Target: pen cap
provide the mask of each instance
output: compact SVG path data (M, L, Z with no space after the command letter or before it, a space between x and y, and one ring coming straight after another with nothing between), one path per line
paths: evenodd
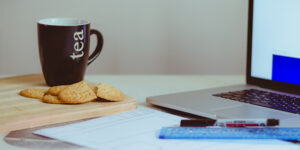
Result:
M277 119L268 119L267 122L267 126L275 126L279 125L279 120Z

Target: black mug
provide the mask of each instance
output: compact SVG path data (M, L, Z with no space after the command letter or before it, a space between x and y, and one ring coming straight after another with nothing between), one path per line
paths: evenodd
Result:
M66 85L78 82L83 80L86 69L89 64L90 64L99 56L103 46L103 39L102 34L98 31L94 29L90 29L90 23L87 21L77 19L67 18L52 18L48 19L43 19L37 22L38 30L38 38L39 52L40 60L45 80L47 85L51 86L60 85ZM97 45L95 50L89 56L90 39L90 35L95 34L97 38Z

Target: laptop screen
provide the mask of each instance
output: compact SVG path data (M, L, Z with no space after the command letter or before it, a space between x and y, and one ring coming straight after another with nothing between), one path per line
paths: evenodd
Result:
M300 85L300 0L254 0L253 7L252 49L251 66L251 77L253 77L270 80Z

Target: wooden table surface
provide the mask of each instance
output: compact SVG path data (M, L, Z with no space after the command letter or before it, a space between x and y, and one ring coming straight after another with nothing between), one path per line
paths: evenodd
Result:
M102 82L110 84L122 90L126 94L136 98L137 102L137 107L152 107L146 104L146 97L150 96L171 93L203 89L240 84L245 84L245 77L242 75L86 75L85 80L97 83ZM44 138L38 138L30 133L35 129L29 129L24 131L9 133L4 133L0 134L0 149L20 149L20 150L41 148L46 149L52 149L55 142L55 149L86 149L81 147L60 142L61 141L52 140Z

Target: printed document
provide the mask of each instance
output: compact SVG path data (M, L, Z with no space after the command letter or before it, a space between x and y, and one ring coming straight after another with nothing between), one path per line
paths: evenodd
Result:
M99 118L63 126L38 130L34 133L36 134L83 146L92 149L115 150L170 150L183 150L187 149L192 150L197 150L202 149L209 150L220 149L224 150L229 149L239 149L248 150L259 149L282 150L289 149L296 150L300 147L294 144L288 142L276 140L167 140L158 139L158 132L162 127L179 126L180 120L185 118L180 117L156 110L145 108L139 108L139 109L114 115Z

